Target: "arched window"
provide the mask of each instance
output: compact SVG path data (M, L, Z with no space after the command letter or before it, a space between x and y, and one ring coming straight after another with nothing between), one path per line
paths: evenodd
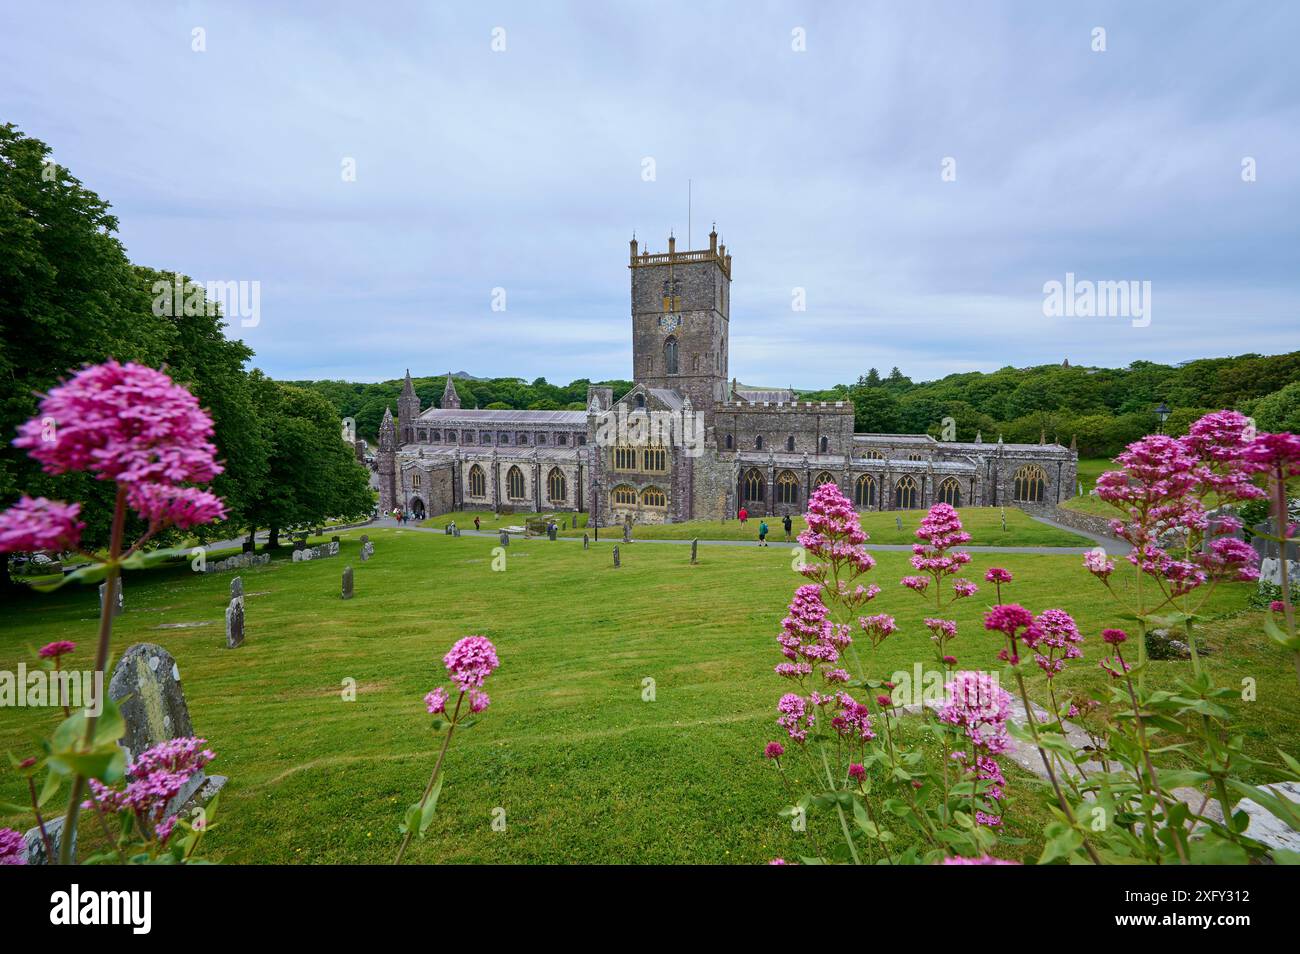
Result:
M948 477L942 481L938 489L938 498L939 502L946 503L956 508L961 506L961 496L960 485L956 478Z
M733 437L731 434L727 434L725 438L725 447L729 450L733 449Z
M762 450L763 446L763 437L760 435L755 438L755 449Z
M923 460L923 456L918 453L908 453L908 460L913 461L919 461Z
M516 436L516 444L521 445L527 445L529 441L527 432L519 432Z
M666 450L663 448L646 448L643 452L643 470L650 472L663 472L667 470L666 457Z
M424 429L418 429L417 436L418 442L423 443L428 443L428 432Z
M786 446L787 452L794 452L795 448L795 439L793 435L787 437Z
M742 489L741 500L749 502L761 502L764 498L765 483L761 472L756 468L750 468L745 474L742 480Z
M654 508L666 508L667 503L666 496L663 491L658 488L651 486L642 491L641 498L641 502L643 506Z
M549 472L547 481L548 493L548 499L554 502L563 502L567 496L566 482L563 474L559 468L554 468Z
M777 503L789 505L798 504L799 500L799 481L795 474L787 469L778 474L777 483Z
M1013 500L1020 502L1030 502L1039 503L1043 502L1046 480L1046 476L1041 467L1035 464L1026 464L1015 472L1013 482Z
M478 465L476 464L471 467L469 474L469 492L471 496L478 497L486 497L486 484L485 471Z
M625 484L614 487L611 494L612 503L615 505L635 505L637 497L635 489L628 485Z
M457 438L457 431L446 431L446 438L447 442L452 443L456 442ZM466 437L472 440L472 434L467 433Z
M857 507L867 508L876 506L876 480L872 475L862 474L855 480L854 503Z
M635 470L637 466L636 453L636 449L631 447L615 447L613 451L613 467L617 470Z
M678 344L675 336L669 336L664 343L664 352L665 370L667 374L678 374Z
M819 447L820 453L828 453L829 442L828 437L824 436L820 438Z
M507 477L507 494L510 499L523 499L525 495L525 483L522 471L516 466L512 466L508 472Z
M646 405L645 398L644 394L637 394L635 400L637 409L644 409Z
M411 477L411 484L412 488L417 490L421 488L422 482L422 475L418 472L414 472Z
M440 442L441 438L441 432L437 430L433 430L430 434L432 442Z
M813 482L813 487L815 488L827 483L836 483L836 480L831 473L824 471L819 473L818 473Z
M919 505L919 495L916 481L909 475L904 475L898 479L895 485L894 503L895 509L916 509Z
M885 459L885 455L878 450L874 449L870 449L863 454L863 458L871 460L881 460Z

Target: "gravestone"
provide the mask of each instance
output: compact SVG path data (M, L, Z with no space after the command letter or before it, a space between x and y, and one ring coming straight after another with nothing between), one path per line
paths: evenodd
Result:
M551 541L555 541L557 538L557 527L552 523L548 528L548 539Z
M499 535L499 544L503 547L508 547L509 543L509 534L504 530L502 530Z
M614 568L618 568L621 566L620 557L620 551L617 545L613 549L613 564Z
M44 818L45 837L49 839L53 860L47 859L44 839L42 838L40 826L35 826L27 831L24 836L26 863L30 865L40 865L56 863L61 849L64 818L61 814L52 818ZM77 837L74 833L70 857L75 861L77 848Z
M691 557L690 561L692 565L697 564L697 558L698 538L692 539L691 550Z
M1006 512L1004 507L1001 511L1001 528L1004 532L1007 529L1006 524Z
M236 576L230 582L230 599L243 598L242 577Z
M364 562L368 561L374 554L374 544L365 539L361 548L361 560Z
M461 537L461 531L459 526L454 526L453 536L457 538Z
M241 546L242 553L251 553L255 551L255 542L251 540L245 540Z
M243 642L245 637L244 626L244 599L242 593L237 596L233 596L227 607L225 619L226 625L226 645L228 649L238 648Z
M181 684L179 670L172 656L157 644L140 643L130 646L115 666L109 685L109 697L119 704L125 724L125 734L119 742L131 762L152 746L170 739L195 736ZM165 815L176 814L192 800L206 802L225 784L227 778L198 771L165 808Z
M349 600L353 598L354 592L354 579L353 568L350 566L345 566L342 575L342 587L341 598L344 600Z
M584 533L583 538L583 549L585 550L589 549L590 542L588 534Z
M301 562L305 551L295 546L292 556L292 562Z
M628 543L632 542L631 535L631 522L626 522L623 527L623 543Z
M114 591L116 599L114 600L112 605L111 616L115 618L122 614L124 606L124 598L122 580L120 576L115 581ZM108 590L109 584L107 581L99 586L100 604L101 613L102 612Z
M896 529L901 532L903 528L902 523L901 516L896 515Z

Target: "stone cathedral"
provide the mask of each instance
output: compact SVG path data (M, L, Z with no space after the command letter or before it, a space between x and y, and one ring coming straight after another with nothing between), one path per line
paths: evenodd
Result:
M584 411L481 410L463 408L450 374L438 407L421 408L408 370L395 421L390 410L384 414L376 456L381 510L399 506L418 517L462 510L587 514L592 525L733 518L742 506L754 517L801 513L812 490L824 482L835 482L860 510L917 509L943 501L959 507L1009 505L1044 511L1075 493L1077 453L1058 444L944 441L925 435L855 433L852 402L800 401L790 389L760 390L738 384L729 367L731 255L713 230L706 249L678 251L671 236L666 252L653 254L630 241L631 315L634 387L615 401L611 388L592 385Z

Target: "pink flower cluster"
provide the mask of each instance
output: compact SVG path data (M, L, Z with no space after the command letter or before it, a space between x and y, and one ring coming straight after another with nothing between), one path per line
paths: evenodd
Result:
M806 740L809 730L815 725L816 717L815 709L808 704L808 700L795 693L787 693L780 698L777 707L778 714L777 724L784 729L792 740L802 743Z
M1023 634L1022 640L1034 653L1035 661L1050 680L1062 671L1067 660L1082 657L1082 652L1079 648L1082 638L1075 621L1066 611L1058 609L1049 609L1041 612Z
M940 721L961 728L971 745L971 753L961 752L954 753L954 758L965 766L967 772L974 780L991 783L982 795L993 803L1001 802L1004 793L1005 779L995 756L1005 751L1010 742L1006 725L1010 712L1011 695L999 685L996 678L986 673L964 671L956 673L952 681L945 686L947 697L938 714ZM991 828L1001 825L1001 815L976 809L976 821Z
M150 535L169 525L185 529L226 517L223 501L208 492L182 484L209 482L224 469L215 459L212 421L191 393L160 371L132 363L109 362L86 367L42 398L39 415L22 425L13 445L23 448L51 474L85 471L128 488L128 503L149 525ZM0 518L0 552L77 547L83 525L77 521L79 506L25 497Z
M26 850L24 836L18 831L7 828L0 828L0 866L15 865L26 865Z
M814 557L821 562L809 562L800 570L804 575L821 583L827 579L830 569L847 569L856 575L874 568L875 562L862 545L867 541L867 534L862 531L857 512L835 483L826 483L819 486L810 497L805 518L807 527L798 537L799 543ZM859 602L865 602L875 594L856 594Z
M72 653L76 647L76 642L65 640L60 640L49 643L41 647L38 651L39 658L52 658L57 661L61 656Z
M458 640L444 657L444 664L451 680L462 693L467 694L471 713L476 714L486 710L490 704L490 696L481 690L484 682L500 665L494 646L485 636L471 635ZM427 713L442 714L446 712L449 694L445 688L439 686L424 696Z
M161 844L167 840L176 822L176 815L162 817L169 803L192 777L215 758L214 752L205 748L206 740L201 738L181 737L165 741L146 750L127 767L126 774L129 781L124 789L109 788L93 778L89 780L94 796L107 811L131 811L145 830L151 829ZM93 802L87 801L82 807L89 809Z

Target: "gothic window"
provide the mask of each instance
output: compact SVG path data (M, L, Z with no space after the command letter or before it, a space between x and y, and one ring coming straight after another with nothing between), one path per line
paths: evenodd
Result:
M1013 500L1020 502L1030 502L1039 503L1043 502L1046 476L1041 467L1035 464L1026 464L1015 472L1013 482Z
M567 496L566 482L563 474L559 468L553 468L549 473L547 482L548 492L548 498L554 502L563 502Z
M516 436L516 442L518 445L525 446L528 444L528 434L525 432L519 432Z
M861 474L855 482L854 499L855 506L867 508L876 506L876 480L871 474Z
M655 508L666 508L667 503L665 492L654 486L645 488L641 495L641 501L643 506Z
M437 430L433 430L430 434L432 442L440 442L441 438L441 432Z
M727 450L733 449L733 437L731 434L727 434L725 440L725 446Z
M476 464L471 467L469 474L469 490L470 496L479 497L486 497L486 486L485 471L478 465Z
M644 394L637 394L636 399L636 407L639 409L644 409L646 405L645 398Z
M562 446L567 446L567 434L563 433L556 434L556 444Z
M755 468L751 468L744 476L742 482L742 500L750 502L761 502L764 498L764 490L765 484L761 472Z
M543 445L547 443L547 435L544 433L538 433L535 438L535 444Z
M777 503L789 505L797 504L799 500L799 482L794 473L788 470L783 470L777 478Z
M643 451L643 470L653 472L664 472L667 470L666 455L666 450L662 448L648 448Z
M904 475L898 479L895 485L894 503L895 509L916 509L919 505L919 495L916 481L909 475Z
M829 442L827 437L824 436L820 438L819 449L822 454L828 453Z
M613 467L617 470L636 470L636 449L628 447L615 447L613 451Z
M492 436L491 432L485 431L480 433L479 438L479 442L486 445L492 443Z
M412 488L417 490L421 488L422 482L422 475L416 471L411 477L411 484Z
M795 439L793 435L787 437L786 446L787 452L794 452L795 448Z
M814 488L815 488L827 483L836 483L835 479L831 473L824 471L817 474L817 475L813 483Z
M418 437L418 442L423 443L428 443L428 433L425 429L421 429L417 431Z
M586 446L587 440L586 435L577 435L577 441L578 445L582 446Z
M664 348L665 373L670 374L678 374L678 345L676 337L671 336L665 341Z
M923 460L923 456L918 453L909 453L908 457L907 459L911 461L919 461Z
M878 450L874 449L870 449L862 456L866 459L871 460L881 460L885 459L885 455Z
M523 499L525 495L525 486L523 472L516 466L512 466L508 472L507 477L507 494L510 499Z
M628 485L624 484L615 487L612 492L612 500L614 505L635 505L636 501L636 493L635 489Z
M755 449L759 450L763 450L763 437L760 435L755 438Z
M497 432L497 443L500 445L509 445L510 440L508 432Z
M961 495L959 482L954 477L948 477L942 481L938 489L938 500L954 507L961 507Z

